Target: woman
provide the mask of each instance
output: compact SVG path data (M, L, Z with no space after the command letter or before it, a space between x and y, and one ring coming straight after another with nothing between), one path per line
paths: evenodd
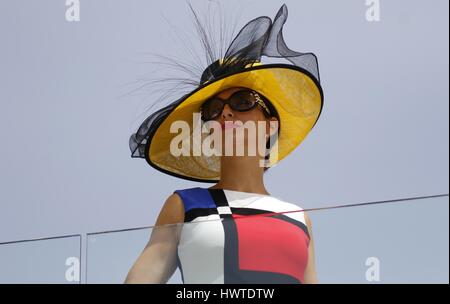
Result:
M224 56L212 62L203 72L198 88L148 117L130 140L131 156L145 158L150 165L162 172L184 179L216 183L208 188L197 187L177 190L167 198L159 214L149 242L129 272L125 283L165 283L179 266L184 283L317 283L311 222L307 214L298 205L280 200L269 194L264 183L263 176L267 169L280 161L296 148L315 125L321 113L323 97L319 79L317 60L314 54L293 52L285 44L280 30L287 18L287 7L283 5L272 22L269 17L259 17L247 23L235 38ZM200 149L208 146L203 143L214 134L218 134L221 144L215 148L216 154L206 153ZM261 64L261 55L287 59L295 64ZM259 138L265 138L266 153L250 154L250 145L260 144ZM245 125L257 125L262 122L264 127L254 132L237 132ZM216 122L220 129L210 128L201 133L201 140L196 142L193 138L199 124L202 131ZM245 153L228 155L225 151L230 142L233 152L243 146ZM187 133L176 134L175 123L184 122L176 126L189 126ZM179 138L187 139L178 151L179 143L173 144ZM200 113L201 123L196 125L195 113Z

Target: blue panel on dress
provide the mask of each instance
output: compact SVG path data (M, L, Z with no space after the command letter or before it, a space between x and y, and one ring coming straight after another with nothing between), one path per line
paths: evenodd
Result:
M209 192L207 189L198 187L194 187L196 188L191 188L179 190L174 191L181 197L184 205L185 213L192 209L197 208L216 208L216 205Z

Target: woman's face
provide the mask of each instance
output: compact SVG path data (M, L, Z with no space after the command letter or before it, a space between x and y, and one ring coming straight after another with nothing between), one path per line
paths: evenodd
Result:
M276 121L276 117L267 117L264 113L264 109L259 105L248 111L242 112L233 110L228 104L225 104L221 114L214 120L220 123L222 127L222 156L226 153L224 149L226 144L225 137L232 138L233 152L235 156L237 152L236 148L240 145L245 148L244 152L246 156L248 153L248 149L252 144L256 149L256 153L258 153L258 136L263 139L263 145L265 150L265 144L270 135L277 131L277 127L272 126L271 129L270 121ZM234 93L244 88L234 87L222 91L214 96L226 100ZM254 132L250 132L250 129L245 129L243 125L248 126L254 125ZM244 130L240 130L242 133L237 132L239 128L244 128ZM258 127L259 122L265 127ZM224 123L227 121L232 123Z

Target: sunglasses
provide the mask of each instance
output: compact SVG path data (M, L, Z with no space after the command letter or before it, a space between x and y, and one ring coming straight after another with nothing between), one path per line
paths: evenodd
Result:
M229 104L230 108L236 111L243 112L248 111L254 108L258 105L262 107L266 113L270 116L270 111L262 99L259 94L254 91L248 90L241 90L234 93L226 100L221 99L217 97L213 97L204 102L200 107L201 117L202 121L207 121L212 120L218 117L222 112L225 104Z

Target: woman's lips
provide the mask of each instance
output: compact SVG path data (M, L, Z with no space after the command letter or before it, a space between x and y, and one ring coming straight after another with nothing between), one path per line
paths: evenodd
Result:
M227 129L237 128L238 126L233 123L235 122L231 121L225 121L225 123L221 125L222 129L222 130Z

